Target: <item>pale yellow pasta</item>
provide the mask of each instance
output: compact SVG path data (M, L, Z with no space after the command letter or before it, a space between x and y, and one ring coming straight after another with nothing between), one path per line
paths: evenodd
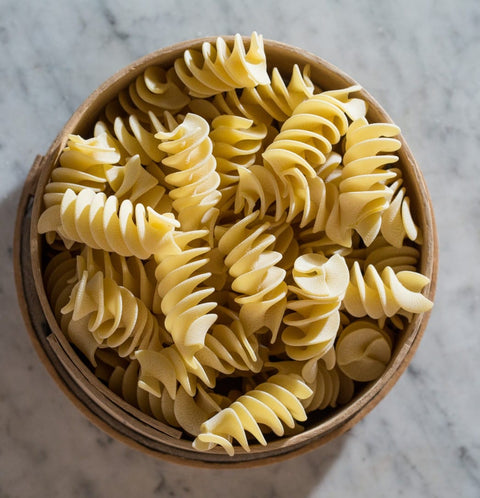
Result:
M171 201L166 193L166 189L160 185L158 179L143 168L138 155L135 155L128 160L124 166L113 166L106 174L107 179L116 196L120 202L127 199L135 204L138 203L142 204L146 207L149 206L160 213L171 211Z
M287 86L277 68L272 69L271 83L244 89L239 100L243 107L247 109L258 108L263 109L271 119L281 122L285 121L294 111L297 106L302 102L313 95L315 88L310 78L310 66L306 65L302 73L298 65L295 64ZM253 114L258 114L258 109L250 113Z
M86 270L89 278L100 272L107 278L114 280L117 284L129 290L133 295L141 300L146 305L148 309L152 309L156 288L156 282L154 272L156 265L154 260L150 260L145 262L135 257L126 258L115 253L111 253L100 250L95 250L87 246L81 252L76 259L76 270L77 280L81 279Z
M397 178L396 181L389 185L390 189L393 191L393 196L389 206L382 214L381 229L381 233L386 240L393 246L397 248L401 247L405 238L414 241L421 242L421 234L419 229L413 220L411 211L409 198L406 194L406 188L402 186L403 182L402 178ZM397 176L402 173L398 172Z
M150 207L145 208L142 204L133 205L129 200L125 200L119 205L118 199L114 196L107 197L104 193L95 194L92 190L84 189L78 195L68 188L63 197L61 204L52 206L44 211L39 219L38 226L39 233L45 233L55 231L65 240L74 241L84 243L93 248L117 253L123 256L135 256L141 259L146 259L156 252L161 246L163 237L180 225L172 213L159 214Z
M265 326L272 332L272 343L279 329L286 306L287 285L284 281L285 270L276 265L282 258L281 254L268 249L275 241L275 236L265 233L269 226L269 222L254 225L259 213L255 211L226 230L221 236L218 242L219 249L225 256L225 263L228 268L229 273L234 279L232 283L232 289L241 295L235 301L241 305L240 317L250 331L254 332Z
M301 400L305 399L311 395L311 391L300 376L277 374L272 376L265 382L240 397L228 407L224 409L202 424L200 433L193 442L194 448L201 451L206 451L217 445L222 446L229 455L234 455L232 441L237 440L245 451L250 451L249 445L246 434L246 430L261 444L265 446L267 443L259 425L263 424L270 428L277 436L282 436L285 430L283 426L294 427L295 420L304 421L306 416Z
M252 87L271 82L267 72L266 58L263 45L263 37L254 31L251 36L249 49L246 51L240 34L235 35L234 48L230 49L222 38L218 37L215 46L207 41L202 44L201 51L195 50L186 50L183 57L176 60L174 65L177 75L189 90L190 95L203 98L236 88Z
M247 168L254 163L256 156L267 133L267 127L262 124L256 125L250 120L239 116L223 115L215 118L212 122L209 136L213 144L213 154L216 160L216 169L220 177L219 191L223 195L218 207L224 210L228 210L230 204L234 201L239 175L238 171L239 167Z
M159 147L169 155L162 162L176 171L166 176L165 180L174 187L169 194L173 201L173 206L176 210L183 230L196 230L206 227L212 229L219 212L216 206L222 197L218 189L220 182L220 177L216 170L216 161L213 155L213 146L209 136L209 125L203 118L188 113L185 120L170 133L160 132L155 136L163 141Z
M369 265L363 273L356 261L350 272L350 281L343 302L345 309L352 315L356 317L368 316L375 319L393 316L401 310L413 313L422 313L431 309L433 303L421 294L421 290L429 283L429 279L420 273L409 271L401 271L397 273L390 267L385 267L380 274L373 265Z
M351 246L352 230L356 230L360 235L367 246L371 244L380 231L383 212L387 209L393 193L385 183L396 177L396 171L385 169L387 165L398 161L398 156L390 153L397 151L401 145L400 141L392 137L400 134L397 126L387 123L379 123L369 124L365 118L360 118L350 125L346 134L345 151L343 158L344 165L338 187L338 196L332 211L338 211L336 217L331 216L327 222L326 233L333 240L342 245Z
M323 254L305 254L296 259L293 270L293 278L297 286L291 286L290 289L298 298L288 301L287 309L294 311L285 315L283 321L287 326L283 332L281 337L286 346L285 351L290 358L301 361L323 357L333 346L340 323L339 309L347 287L349 279L348 268L343 258L337 254L328 259Z
M390 337L386 333L373 323L363 320L359 320L352 323L345 328L340 335L336 345L337 363L342 372L350 378L356 381L366 382L375 380L381 376L389 362L391 357L392 344Z
M370 123L360 86L321 91L310 78L310 67L268 68L262 37L253 32L247 51L240 35L185 51L170 67L151 66L136 75L99 113L91 138L70 135L44 191L44 208L36 228L52 246L44 248L47 260L54 253L44 272L45 290L61 330L102 381L129 404L161 422L182 430L186 439L193 440L193 451L207 451L219 446L232 456L238 446L250 452L250 445L296 435L313 424L362 392L363 383L377 380L392 363L400 331L406 331L415 314L428 311L433 304L423 295L430 279L418 273L422 235L414 220L416 203L410 202L399 162L399 128L390 123Z
M209 260L203 256L208 252L209 247L187 247L182 252L168 256L162 259L154 271L158 283L157 292L160 298L160 310L155 309L156 313L161 310L165 317L165 328L170 333L175 344L187 363L193 364L195 353L203 348L206 334L217 318L216 314L209 312L217 306L215 302L205 301L214 292L214 288L202 285L211 273L204 272L203 268Z
M114 348L121 357L132 356L136 350L143 349L159 343L164 339L156 317L151 313L143 302L124 287L119 285L110 278L105 278L101 272L96 273L93 277L89 277L88 271L84 271L82 277L73 288L68 303L60 310L65 314L73 313L68 328L68 336L72 341L87 357L94 364L94 355L97 347L107 347Z
M259 346L257 338L253 335L247 337L242 323L237 317L229 325L215 324L205 338L205 345L188 363L175 344L164 348L136 351L136 356L141 366L140 387L157 396L161 397L163 388L167 389L170 397L174 400L179 383L190 396L195 395L198 381L211 388L215 387L216 377L219 373L230 375L236 370L241 371L259 372L263 364L263 360L259 352Z

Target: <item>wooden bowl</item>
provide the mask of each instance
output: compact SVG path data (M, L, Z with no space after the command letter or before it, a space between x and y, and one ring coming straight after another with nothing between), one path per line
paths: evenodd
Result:
M26 180L19 206L15 233L14 262L18 297L29 334L39 356L56 382L81 411L95 424L111 435L146 453L172 461L199 466L230 467L246 467L278 461L312 449L345 432L376 406L392 387L406 368L418 346L429 317L429 313L417 315L399 337L386 370L378 380L370 383L348 403L307 425L305 431L298 435L276 439L264 447L258 444L252 444L250 454L238 448L234 457L229 457L220 449L207 453L198 452L191 447L191 441L181 438L181 432L157 421L128 404L109 390L82 361L64 336L57 323L47 298L42 277L43 261L43 239L37 233L37 223L42 207L42 194L69 134L90 135L94 121L104 106L149 65L172 66L175 59L183 54L185 49L199 47L205 41L214 42L216 38L203 38L184 42L156 51L132 63L105 82L77 109L52 144L45 156L37 157ZM412 210L424 236L419 271L430 278L431 283L424 295L433 301L437 271L437 235L430 198L421 172L404 139L400 137L402 144L399 154L399 163L410 198ZM312 81L325 90L346 87L357 84L353 79L317 56L300 49L274 41L265 40L265 48L269 67L277 66L282 73L288 74L293 64L310 64ZM389 116L367 92L362 89L360 96L369 104L368 121L391 122ZM231 43L234 37L224 37Z

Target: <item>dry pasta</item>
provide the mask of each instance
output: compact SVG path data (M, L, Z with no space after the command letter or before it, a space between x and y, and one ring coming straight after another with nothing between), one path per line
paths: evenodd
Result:
M289 74L281 74L278 68L268 68L261 35L254 33L247 44L237 34L231 44L222 39L188 50L169 67L152 66L136 76L103 110L89 137L70 135L43 193L44 208L36 229L45 236L49 261L44 271L45 290L61 330L112 392L151 417L181 429L198 452L221 446L229 455L286 435L297 434L309 420L352 400L366 382L377 380L389 366L399 334L416 314L428 311L433 305L422 293L430 281L418 271L422 237L399 160L399 128L389 123L371 123L358 86L321 91L310 78L310 68L294 65Z

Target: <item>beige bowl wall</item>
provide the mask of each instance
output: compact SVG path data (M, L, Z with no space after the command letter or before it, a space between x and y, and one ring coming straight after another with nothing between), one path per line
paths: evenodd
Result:
M145 415L111 392L85 365L65 338L56 322L45 293L42 277L44 240L37 234L36 227L42 208L42 193L70 133L91 136L93 125L102 108L149 65L172 66L175 59L183 54L185 49L199 47L203 41L214 42L215 38L203 38L177 44L157 51L142 58L123 69L100 86L76 111L53 143L45 156L37 158L26 181L18 212L15 239L15 270L18 296L27 327L38 354L57 383L69 397L91 421L111 435L138 449L158 457L186 464L208 466L250 466L268 463L296 455L320 445L345 432L369 412L388 392L408 365L418 345L428 320L429 313L416 316L405 331L399 335L390 363L381 378L369 384L346 405L322 415L312 417L302 434L277 439L265 447L253 443L249 454L239 448L231 459L220 449L207 453L200 453L192 449L190 440L181 439L181 433ZM412 212L424 235L419 271L432 279L425 295L433 300L437 270L437 238L430 198L421 173L405 141L400 137L403 146L399 152L400 164L411 201ZM270 69L277 66L283 74L289 75L294 62L302 66L310 63L312 80L323 90L342 88L356 84L354 80L330 64L316 56L303 50L266 39L265 48ZM365 90L359 94L369 105L368 121L391 122L390 118ZM231 42L233 37L223 37Z

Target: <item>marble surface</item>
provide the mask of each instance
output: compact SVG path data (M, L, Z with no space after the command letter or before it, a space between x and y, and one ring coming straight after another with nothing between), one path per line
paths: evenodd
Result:
M475 324L480 323L480 228L479 178L478 174L480 95L480 5L477 0L353 1L245 1L239 2L169 0L134 2L107 0L60 1L0 0L0 221L0 368L0 498L29 497L185 496L320 497L341 496L480 497L480 381L478 365L480 337ZM436 212L440 241L440 271L435 308L422 343L410 367L384 401L348 433L320 449L287 462L256 469L212 471L188 468L155 460L121 444L90 424L60 391L39 360L26 333L17 303L13 280L12 259L13 225L21 186L36 154L44 152L75 108L106 78L133 60L157 48L200 35L249 33L253 30L316 53L351 74L376 97L402 129L426 177Z

